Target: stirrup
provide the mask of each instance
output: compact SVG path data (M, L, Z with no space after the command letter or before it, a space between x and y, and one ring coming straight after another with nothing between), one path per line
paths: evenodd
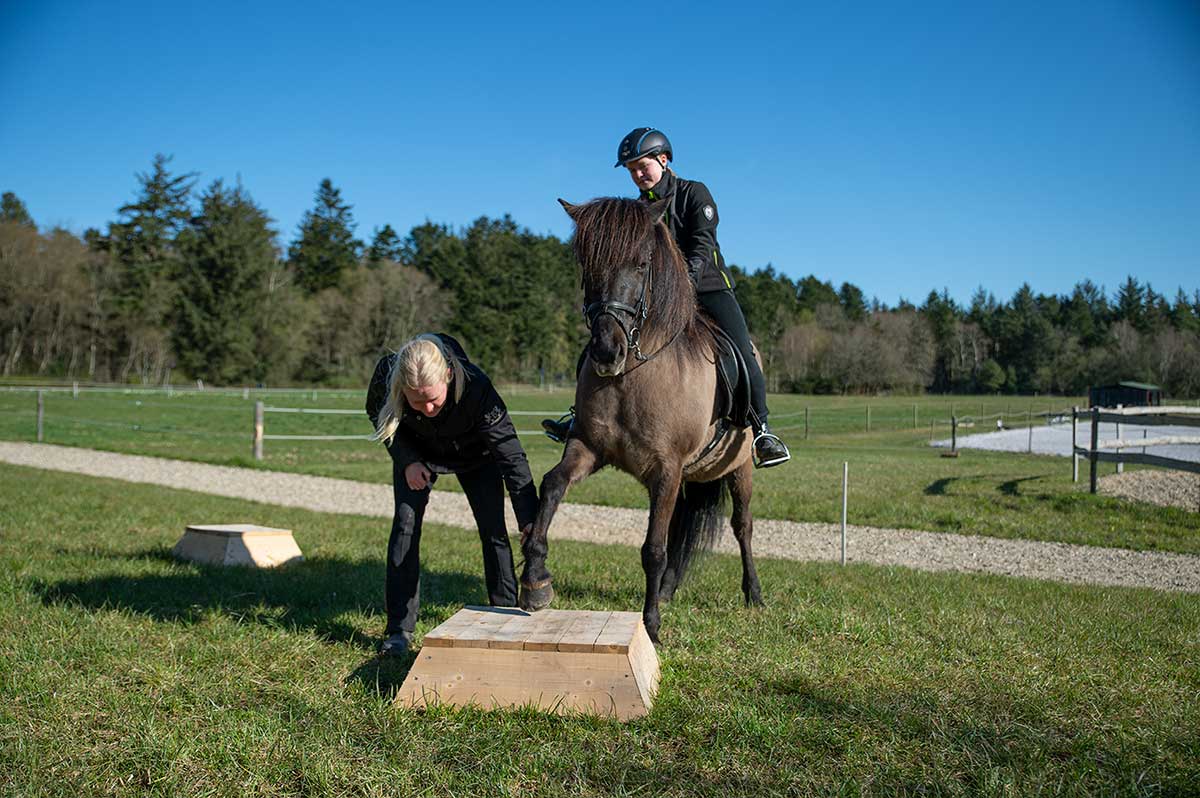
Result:
M779 465L788 462L791 458L790 451L785 443L776 435L765 430L756 435L752 442L752 449L755 468L767 468ZM783 450L782 456L777 456L764 460L758 460L758 445L759 441L764 439L776 442Z
M558 443L565 443L569 435L570 429L572 428L575 415L575 408L572 406L567 413L563 415L556 420L546 419L542 420L541 424L544 432L550 439ZM561 431L565 427L565 432Z

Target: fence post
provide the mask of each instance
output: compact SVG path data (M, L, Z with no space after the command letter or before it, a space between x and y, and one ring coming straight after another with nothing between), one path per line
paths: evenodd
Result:
M933 443L935 436L935 421L931 420L930 425L930 442Z
M43 434L44 407L44 391L40 390L37 393L36 438L38 442L42 442L44 437Z
M263 460L264 409L263 402L260 400L255 402L253 449L254 458L257 462Z
M1099 408L1094 406L1091 410L1091 442L1089 455L1090 473L1089 484L1090 493L1095 494L1097 491L1097 479L1098 453L1097 449L1099 437Z
M1120 474L1123 473L1123 467L1124 463L1118 460L1116 464L1116 473ZM1121 436L1121 429L1120 424L1118 421L1115 428L1116 430L1115 438L1119 440ZM1119 404L1115 407L1119 410L1123 408L1123 404ZM1116 449L1118 456L1122 454L1122 449Z
M918 429L918 407L917 403L913 403L913 428L914 430Z
M843 462L843 469L842 511L841 530L841 563L844 567L846 563L847 547L847 516L848 474L848 462Z
M244 386L243 391L243 399L248 401L249 397L249 388Z
M870 405L868 403L866 406L866 431L870 433L871 421Z
M1028 437L1028 441L1027 452L1031 454L1032 453L1033 431L1031 413L1031 409L1027 415Z
M77 399L79 394L78 381L74 381L72 391L73 399Z
M804 416L804 440L809 440L809 407L805 405Z
M952 426L952 445L951 452L957 452L957 417L953 415L951 420Z
M1077 419L1079 410L1078 406L1072 406L1072 446L1071 450L1072 466L1072 479L1073 483L1078 483L1078 455L1076 450L1077 444Z

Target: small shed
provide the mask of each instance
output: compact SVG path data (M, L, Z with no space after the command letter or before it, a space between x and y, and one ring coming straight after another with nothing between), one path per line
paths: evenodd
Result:
M1137 406L1160 406L1162 402L1162 390L1159 386L1150 384L1130 381L1123 381L1115 384L1100 386L1094 386L1089 389L1089 406L1094 407L1115 407L1119 405L1126 407Z

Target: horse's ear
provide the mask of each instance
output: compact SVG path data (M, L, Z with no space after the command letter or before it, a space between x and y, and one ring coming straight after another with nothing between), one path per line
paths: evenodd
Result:
M654 224L658 224L660 221L664 221L669 208L669 201L666 197L662 199L655 200L648 203L648 207Z
M572 204L561 198L558 198L558 201L565 211L572 219L576 219L576 213L578 206Z

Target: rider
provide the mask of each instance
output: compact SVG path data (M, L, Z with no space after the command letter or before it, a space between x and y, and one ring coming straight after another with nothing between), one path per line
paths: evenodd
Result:
M716 229L719 219L711 194L703 183L678 177L668 165L673 158L672 146L660 130L644 127L635 129L620 141L616 166L627 168L644 201L666 199L671 203L665 220L687 263L688 272L696 289L699 303L709 316L735 343L747 368L751 391L751 421L755 435L754 442L756 465L767 468L790 460L790 453L782 440L768 430L765 379L754 354L744 316L734 294L733 285L716 239ZM547 420L542 422L548 436L557 441L566 440L570 433L573 414L557 421Z

